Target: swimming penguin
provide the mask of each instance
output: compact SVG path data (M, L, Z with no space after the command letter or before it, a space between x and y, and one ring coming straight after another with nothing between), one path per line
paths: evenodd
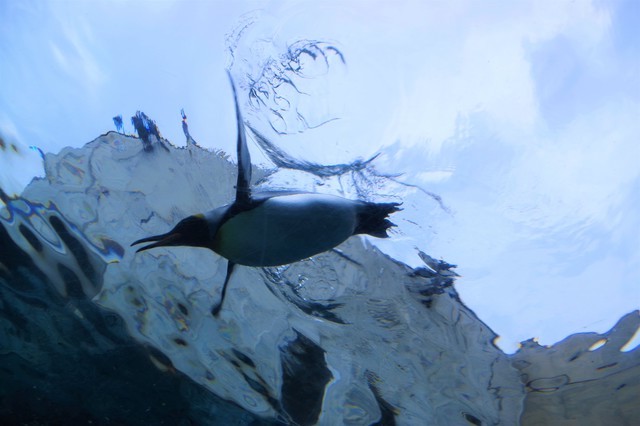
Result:
M206 213L192 215L180 221L170 232L137 240L130 245L153 242L135 251L136 253L156 247L169 246L188 246L208 248L229 261L219 303L212 308L212 314L216 317L221 308L232 272L236 264L257 267L278 266L295 262L334 248L353 235L366 234L381 238L388 238L387 229L395 225L386 218L390 214L400 210L399 203L375 203L346 199L338 196L290 191L252 194L250 186L251 174L251 164L242 115L239 106L235 85L229 72L234 97L238 130L237 147L238 171L235 201Z

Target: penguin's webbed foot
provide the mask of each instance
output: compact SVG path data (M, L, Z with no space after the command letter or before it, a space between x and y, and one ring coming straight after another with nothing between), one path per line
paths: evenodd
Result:
M235 265L233 262L229 261L227 265L227 271L226 275L225 280L222 287L221 292L220 300L218 304L214 305L211 311L212 315L217 318L220 311L225 298L226 291L228 283Z

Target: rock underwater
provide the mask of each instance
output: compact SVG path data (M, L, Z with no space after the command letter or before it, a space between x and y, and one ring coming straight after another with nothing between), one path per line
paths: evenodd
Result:
M422 254L428 268L412 269L390 258L359 237L353 237L337 249L291 265L274 268L238 267L229 285L226 303L217 320L209 314L212 304L218 300L227 264L209 250L181 247L159 249L135 255L129 244L140 237L166 232L181 218L225 204L233 198L236 168L224 155L191 145L178 149L167 141L152 137L150 142L111 131L80 148L68 148L45 157L46 178L33 180L20 197L3 196L4 208L0 213L0 418L14 418L23 423L57 418L106 424L307 424L518 425L525 404L533 380L550 373L544 368L536 370L538 355L509 357L493 344L496 335L461 302L454 288L452 266ZM618 392L638 390L638 350L616 354L636 377ZM254 179L260 180L267 172L255 168ZM637 312L624 319L638 326ZM626 325L624 335L628 339L634 328Z

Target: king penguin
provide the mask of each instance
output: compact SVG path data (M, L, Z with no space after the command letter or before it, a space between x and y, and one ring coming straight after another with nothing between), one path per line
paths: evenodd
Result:
M231 74L227 71L234 97L237 123L237 151L238 171L235 201L203 214L197 214L184 218L168 233L140 239L130 245L153 242L138 249L136 253L157 247L168 246L190 246L207 248L228 260L226 276L222 287L220 301L212 309L212 315L217 316L223 304L227 287L235 265L259 267L278 266L292 263L332 249L354 235L365 234L381 238L388 238L387 230L394 225L387 219L388 215L400 210L400 203L376 203L346 199L338 196L290 191L278 192L252 193L250 185L251 177L251 162L246 140L245 126L239 106L236 88Z

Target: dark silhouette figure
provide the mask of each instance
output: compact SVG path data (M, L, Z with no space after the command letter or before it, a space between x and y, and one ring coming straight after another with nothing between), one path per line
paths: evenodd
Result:
M147 153L153 151L153 148L151 136L154 136L158 144L167 151L170 151L162 142L162 138L156 123L152 120L142 111L137 111L135 115L130 119L140 139L143 141L144 149Z
M189 145L197 145L197 143L191 136L189 132L187 121L187 117L184 111L184 109L181 109L182 123L182 128L186 138L187 147Z
M121 115L119 115L114 117L113 118L113 119L116 129L119 133L124 133L123 124L123 120Z

